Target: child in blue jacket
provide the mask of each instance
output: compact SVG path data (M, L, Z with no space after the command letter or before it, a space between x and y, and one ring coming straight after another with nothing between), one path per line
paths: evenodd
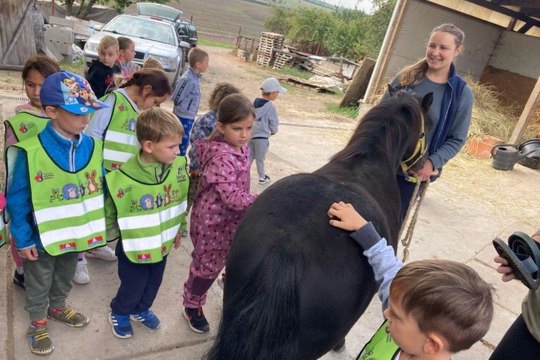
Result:
M184 129L185 134L180 145L180 155L185 157L189 144L190 134L193 123L198 111L201 95L199 80L203 73L207 71L209 66L209 57L208 53L201 49L196 47L191 49L188 56L189 68L178 81L175 89L171 97L174 103L174 113L179 119Z
M105 216L103 190L103 159L100 142L82 133L89 121L89 114L107 106L99 101L81 97L83 88L90 96L95 97L88 81L72 73L61 71L47 77L41 87L40 99L46 114L51 120L40 134L17 143L7 150L8 180L7 192L8 210L11 217L10 229L22 258L25 276L26 300L25 309L29 314L30 322L27 334L32 354L47 355L55 349L47 331L47 317L73 327L84 327L90 322L87 316L70 308L65 302L72 287L72 281L77 264L77 252L89 250L106 244L105 233Z

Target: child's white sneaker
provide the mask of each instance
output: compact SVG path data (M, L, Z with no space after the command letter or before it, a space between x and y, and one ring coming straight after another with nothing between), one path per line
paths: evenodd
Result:
M96 248L86 252L85 256L89 258L98 258L107 261L117 261L117 257L112 249L108 246L101 246L103 247Z
M79 261L77 264L76 271L72 281L78 284L87 284L90 282L90 278L85 261Z

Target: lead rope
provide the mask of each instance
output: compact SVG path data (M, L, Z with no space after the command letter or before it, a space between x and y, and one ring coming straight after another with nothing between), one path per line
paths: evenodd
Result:
M414 230L418 217L419 209L424 197L430 182L428 178L423 189L419 192L421 181L417 178L419 177L415 177L410 179L416 183L412 198L411 199L401 228L397 239L401 239L401 243L404 247L403 252L402 262L406 262L408 258L409 252L409 248L411 243ZM411 219L409 222L409 217L414 207L414 211ZM404 230L405 232L405 237L402 238ZM416 199L419 194L418 202Z

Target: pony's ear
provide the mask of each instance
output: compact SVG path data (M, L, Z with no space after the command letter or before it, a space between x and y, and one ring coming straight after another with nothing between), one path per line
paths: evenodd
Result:
M433 99L433 92L429 92L431 93L428 93L422 98L421 105L424 111L427 111L430 107L432 105Z
M390 96L394 96L396 94L397 90L398 89L394 88L389 82L388 87L388 92Z

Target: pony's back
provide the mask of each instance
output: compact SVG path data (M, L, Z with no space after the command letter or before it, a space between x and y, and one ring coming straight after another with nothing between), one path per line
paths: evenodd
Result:
M341 200L353 203L361 211L373 213L373 207L369 208L370 201L357 193L324 177L312 174L292 175L279 181L262 193L252 206L237 231L227 262L223 314L216 342L208 355L208 359L256 359L261 360L280 359L317 359L343 339L368 305L376 289L372 271L362 254L362 250L344 231L328 226L327 210L332 202ZM384 217L376 213L375 218Z

